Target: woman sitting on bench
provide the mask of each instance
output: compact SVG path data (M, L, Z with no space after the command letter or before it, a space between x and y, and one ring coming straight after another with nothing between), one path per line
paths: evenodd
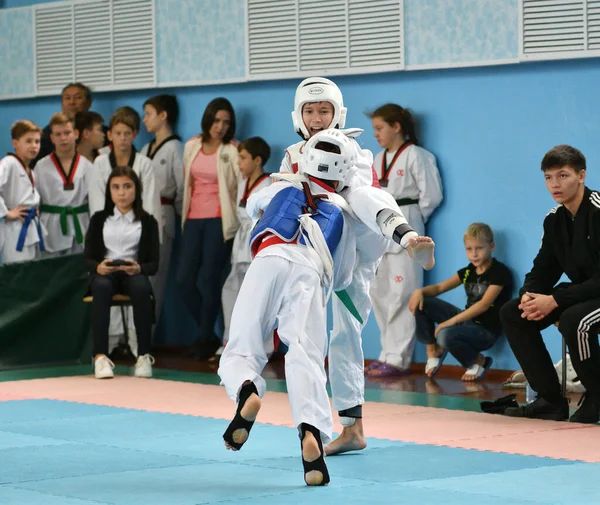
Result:
M153 305L152 288L148 277L156 274L159 260L159 238L158 225L154 217L142 209L141 182L131 167L118 166L112 172L107 182L105 208L92 216L86 237L84 254L87 268L91 275L93 349L95 378L112 378L114 365L108 357L108 337L111 301L114 294L127 294L131 300L138 339L138 357L135 369L135 377L151 377L154 360L150 354Z

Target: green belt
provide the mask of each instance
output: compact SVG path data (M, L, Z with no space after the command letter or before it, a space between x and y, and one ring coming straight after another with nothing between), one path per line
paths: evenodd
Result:
M396 202L398 206L404 206L414 204L418 204L419 200L417 199L405 198L401 198L403 199L397 199Z
M76 241L79 245L83 243L83 235L80 223L77 214L89 212L89 208L87 204L85 204L78 207L47 205L40 205L40 212L43 212L60 215L60 224L63 235L67 235L68 231L67 220L68 216L72 215Z
M363 324L363 320L360 315L358 311L352 301L346 290L343 290L335 292L338 297L343 304L349 311L357 320L361 324Z

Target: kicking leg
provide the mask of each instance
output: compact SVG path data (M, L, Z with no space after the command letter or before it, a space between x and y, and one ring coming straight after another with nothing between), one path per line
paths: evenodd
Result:
M431 270L435 264L434 251L435 245L432 238L420 236L415 238L410 239L408 247L408 252L412 259L421 265L426 270Z

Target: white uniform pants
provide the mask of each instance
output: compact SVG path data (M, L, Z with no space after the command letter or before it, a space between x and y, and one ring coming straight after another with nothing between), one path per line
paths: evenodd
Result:
M39 248L39 244L25 245L20 253L16 249L15 244L8 243L0 252L0 257L3 264L22 262L34 260L40 256Z
M218 372L228 395L234 402L238 402L238 393L245 381L252 380L256 386L261 398L265 393L266 383L260 375L267 362L264 341L272 337L273 330L277 327L280 338L289 348L285 358L286 381L294 422L297 427L302 423L310 424L320 430L323 442L329 443L332 433L332 417L326 386L324 363L327 347L326 308L323 304L324 295L318 274L312 269L277 256L259 256L251 263L241 288L232 316L228 343L221 358Z
M380 330L381 350L379 361L387 363L405 369L409 369L411 364L415 341L416 321L408 306L409 300L415 289L422 287L423 283L423 270L420 265L411 259L407 251L396 253L389 253L385 254L380 264L370 290L374 314Z
M222 293L222 306L224 318L224 324L223 345L227 344L229 337L229 330L231 323L231 319L234 307L244 279L250 265L250 263L237 263L232 266L231 270L223 286Z
M376 263L357 265L353 272L353 280L346 290L363 321L362 325L351 313L335 293L332 297L333 326L330 336L329 363L329 373L334 409L339 412L362 404L364 400L364 358L361 334L371 312L371 302L369 296L369 286L375 274Z
M419 264L411 259L407 251L394 244L392 244L389 252L384 255L378 269L370 291L374 314L380 330L381 352L378 360L405 369L410 369L415 342L416 321L408 307L408 303L413 292L423 286L423 269ZM425 227L418 205L408 205L400 208L410 225L419 235L423 235Z
M225 282L222 291L222 305L224 317L224 324L223 345L225 346L229 340L229 330L231 323L231 319L234 307L250 263L237 263L232 266L232 269ZM274 337L265 339L264 343L267 356L269 359L274 351Z
M79 244L73 240L73 244L70 248L59 251L53 252L49 252L47 251L41 252L40 257L42 258L46 258L63 256L83 253L84 249L84 244Z
M162 205L162 215L164 227L163 230L163 240L160 246L159 266L156 275L150 278L151 283L155 300L155 318L157 324L162 310L164 299L164 295L168 277L172 247L175 234L175 228L176 224L175 217L175 208L171 205Z
M345 290L356 308L363 322L362 324L355 318L335 293L332 298L333 322L333 328L330 337L329 364L329 375L333 400L333 406L337 412L364 404L364 356L362 346L362 331L368 320L371 310L371 300L369 294L370 286L375 276L376 269L382 256L389 246L389 240L373 231L361 223L357 223L355 227L358 261L353 271L353 278L351 283Z

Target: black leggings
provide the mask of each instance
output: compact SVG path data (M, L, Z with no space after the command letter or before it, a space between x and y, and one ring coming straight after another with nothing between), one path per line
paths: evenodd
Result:
M151 297L152 289L148 277L140 274L130 276L123 272L117 272L105 276L99 275L94 276L91 283L91 293L93 297L92 311L93 355L102 354L108 355L108 341L111 303L113 294L125 294L130 297L133 308L134 320L138 342L138 356L150 353L152 318L153 310Z

